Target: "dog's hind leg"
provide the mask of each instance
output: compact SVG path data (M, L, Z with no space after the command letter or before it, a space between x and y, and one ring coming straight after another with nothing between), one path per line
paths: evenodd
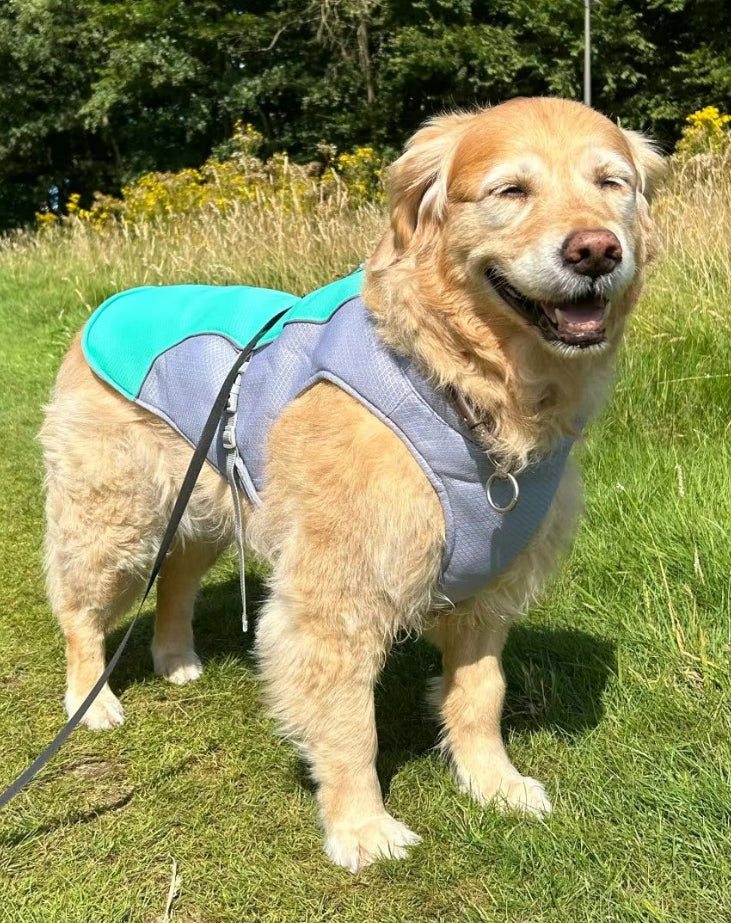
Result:
M66 637L67 669L66 711L70 715L76 711L105 669L105 635L130 607L144 587L164 524L157 504L159 495L139 487L119 462L115 471L110 460L114 446L107 446L100 440L101 447L106 449L107 475L90 461L48 458L45 555L48 599ZM90 728L105 729L121 724L124 719L122 706L106 684L81 721Z
M179 488L189 462L191 449L169 426L115 392L94 376L85 360L78 336L64 359L40 435L46 464L46 517L45 560L49 601L66 637L68 659L66 707L70 713L76 710L105 668L105 634L127 610L146 583ZM192 650L190 621L198 579L216 557L214 549L223 547L232 528L226 481L212 470L203 470L180 528L181 542L167 559L162 572L155 643L156 665L160 672L177 681L193 678L201 668ZM107 685L84 717L84 724L94 728L108 728L123 722L122 707Z
M65 697L66 712L70 717L77 709L105 669L105 635L109 628L130 606L141 584L136 580L125 579L122 575L96 572L90 567L87 571L83 590L68 579L68 575L59 573L69 563L52 554L47 559L48 586L53 608L66 638L67 672L67 687ZM106 683L103 687L81 722L92 729L108 729L121 724L125 720L122 705Z
M105 636L117 620L123 616L142 589L155 551L155 534L161 528L148 522L134 523L133 513L145 509L144 498L135 495L133 489L118 489L114 480L108 486L91 478L77 478L67 468L60 477L54 469L47 479L45 559L49 601L65 635L67 660L66 712L73 715L105 669ZM124 715L121 704L106 683L81 722L92 729L107 729L123 723Z
M159 578L157 588L157 610L152 651L155 672L176 684L183 684L196 679L202 674L203 668L194 648L192 623L195 599L202 577L215 561L220 550L216 544L191 542L177 544L166 560Z

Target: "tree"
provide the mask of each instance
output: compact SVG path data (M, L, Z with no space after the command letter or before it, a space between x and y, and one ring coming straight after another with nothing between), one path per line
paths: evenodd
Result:
M173 170L199 164L231 136L236 119L252 122L266 137L267 153L286 148L292 156L309 160L322 139L344 148L371 143L393 154L423 119L446 108L496 102L515 95L552 94L581 98L583 58L582 0L246 0L0 0L0 226L30 220L34 209L49 201L50 188L79 191L87 200L95 188L115 193L123 183L149 169ZM731 6L723 0L602 0L593 13L594 105L630 127L649 129L670 147L688 113L709 104L731 109Z

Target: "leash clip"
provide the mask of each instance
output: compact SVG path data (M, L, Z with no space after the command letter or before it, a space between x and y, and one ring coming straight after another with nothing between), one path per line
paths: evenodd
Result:
M236 419L234 416L226 425L223 431L222 438L223 447L228 451L232 451L237 448L236 441Z
M227 452L234 452L238 453L236 438L237 414L242 377L251 359L247 359L243 364L239 371L229 392L226 404L225 412L229 418L224 428L222 435L222 443Z
M226 410L227 413L232 414L237 411L239 395L241 384L241 374L245 369L245 365L239 373L229 393L227 401Z

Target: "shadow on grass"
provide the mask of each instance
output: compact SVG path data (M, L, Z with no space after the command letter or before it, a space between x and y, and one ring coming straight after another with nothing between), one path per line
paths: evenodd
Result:
M512 628L503 658L508 687L503 722L505 731L521 734L551 729L571 738L599 724L603 713L602 698L607 681L616 671L616 645L611 641L574 629L548 629L519 623ZM379 740L378 773L385 790L401 766L432 749L437 741L437 727L425 702L427 680L440 674L440 654L424 641L408 641L395 646L375 692ZM252 649L257 613L266 589L261 578L247 577L250 629L245 635L241 628L238 580L232 579L206 587L199 597L196 610L196 648L204 663L222 658L237 659L254 669ZM131 685L152 679L152 666L149 648L152 632L152 615L145 613L111 682L117 693ZM124 630L118 629L109 638L108 651L114 651ZM299 777L303 787L312 788L303 767Z
M206 663L220 658L237 659L246 662L253 670L254 664L252 650L257 614L266 591L263 578L246 575L247 607L250 628L244 634L241 622L241 604L238 579L231 579L204 587L196 602L195 627L195 647L205 667ZM148 603L111 679L111 686L118 695L131 685L149 680L154 676L150 648L153 631L154 605ZM107 659L114 653L127 627L124 623L112 631L107 640Z
M570 736L577 736L599 724L603 715L603 694L610 677L617 672L616 642L575 629L551 629L519 624L511 629L503 659L507 683L504 724L509 731L530 732L548 729Z
M579 736L599 723L603 714L603 694L610 677L616 673L616 646L614 642L572 629L557 630L517 624L511 630L503 658L507 687L502 730L521 734L552 730L569 737ZM427 679L441 674L440 654L426 642L416 641L399 645L389 659L376 697L380 746L378 768L382 783L387 790L392 778L403 765L433 748L437 741L437 726L425 701Z
M62 827L67 828L73 826L91 823L107 814L122 810L131 802L135 792L130 791L104 805L83 811L79 810L61 814L48 819L31 830L23 829L16 833L4 834L0 835L0 847L9 848L15 847L29 839L53 833Z
M120 811L126 808L135 796L135 788L124 785L125 790L121 792L119 783L113 777L109 782L110 787L106 791L104 784L108 763L102 761L96 764L103 768L99 773L91 774L86 778L100 784L90 785L83 797L97 801L94 805L61 812L39 824L31 831L24 826L20 831L14 833L0 834L0 847L14 847L30 838L52 833L61 828L91 823L108 814ZM176 765L167 767L157 774L157 784L164 784L165 780L183 773L194 761L189 757L179 761ZM35 785L47 785L79 768L78 764L71 765L46 773ZM93 762L86 765L95 766Z

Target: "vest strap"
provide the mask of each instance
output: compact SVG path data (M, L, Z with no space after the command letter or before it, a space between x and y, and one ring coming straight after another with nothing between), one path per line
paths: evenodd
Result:
M242 508L236 473L240 457L236 439L236 432L238 417L238 403L242 376L250 361L250 354L240 370L231 388L225 411L228 417L222 436L222 443L226 452L226 477L230 487L234 511L236 544L239 569L239 579L242 608L242 629L245 634L248 628L245 578L245 555Z

